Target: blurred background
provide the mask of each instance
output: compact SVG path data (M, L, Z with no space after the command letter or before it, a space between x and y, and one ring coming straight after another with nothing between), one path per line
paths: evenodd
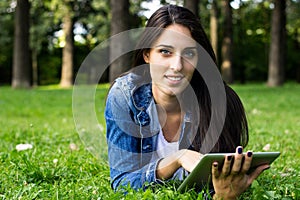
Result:
M147 19L156 9L165 4L175 4L187 7L199 17L210 39L218 59L218 66L225 81L229 83L237 83L264 82L271 87L281 86L287 82L300 82L300 0L294 0L175 0L55 0L0 0L0 86L9 85L15 88L31 88L36 86L57 84L61 87L72 87L78 70L85 57L90 53L93 48L113 35L126 30L145 26ZM101 78L100 82L109 82L124 71L129 70L125 60L121 61L112 64ZM109 56L115 52L109 49L109 46L103 49ZM124 44L115 44L119 49Z

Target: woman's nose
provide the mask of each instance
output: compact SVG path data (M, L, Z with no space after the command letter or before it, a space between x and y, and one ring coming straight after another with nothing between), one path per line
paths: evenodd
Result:
M182 60L182 56L178 54L179 55L175 55L172 60L170 67L172 70L177 71L181 71L183 67Z

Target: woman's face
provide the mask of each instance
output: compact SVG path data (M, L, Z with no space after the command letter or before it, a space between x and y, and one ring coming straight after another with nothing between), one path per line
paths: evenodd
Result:
M144 58L145 62L150 64L150 72L152 80L153 86L153 92L157 92L162 93L173 96L178 95L187 87L193 75L198 60L198 56L196 42L192 38L190 30L184 26L176 24L172 24L165 29L160 36L153 45L149 52L144 52Z

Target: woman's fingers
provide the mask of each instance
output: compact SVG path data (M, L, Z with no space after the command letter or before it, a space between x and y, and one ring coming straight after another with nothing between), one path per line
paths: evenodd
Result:
M224 165L223 163L222 170L219 170L219 164L218 162L214 162L212 166L212 172L213 178L229 178L229 176L235 177L236 176L245 176L245 174L248 178L247 182L251 184L262 172L270 167L269 165L262 165L256 168L251 174L247 175L247 173L250 169L253 155L252 151L247 151L247 153L243 155L243 149L241 146L237 147L236 152L234 155L229 155L225 156Z
M231 155L227 155L225 158L224 163L222 168L222 172L223 176L228 176L230 174L231 170L231 161L233 156Z
M240 170L241 172L241 168L243 160L243 148L240 146L236 148L236 152L235 154L234 161L231 172L232 175L236 175L239 174Z
M220 173L218 167L218 162L213 162L212 167L212 178L214 179L219 177L220 175Z
M240 145L236 150L236 153L225 157L224 163L221 170L219 170L218 163L214 162L212 166L212 179L215 191L217 196L226 199L234 199L247 189L251 184L264 170L269 168L269 165L262 165L258 167L250 174L246 173L249 171L251 165L253 154L250 150L247 153L243 154L243 149Z
M252 160L252 155L254 154L250 151L248 151L245 156L244 162L241 170L242 173L246 174L250 168Z
M219 166L218 162L213 162L212 167L212 173L213 177L217 178L221 175L224 176L228 176L230 174L231 168L231 162L233 157L232 155L229 155L225 156L225 158L224 163L222 167L222 171L219 171Z
M195 168L202 158L202 154L198 153L198 152L186 149L185 149L178 151L176 154L177 159L178 159L180 166L182 167L189 172L193 171L194 167Z

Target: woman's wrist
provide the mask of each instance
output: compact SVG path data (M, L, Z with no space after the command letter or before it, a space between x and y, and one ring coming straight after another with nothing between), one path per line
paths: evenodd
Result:
M182 149L177 152L176 153L175 158L176 156L176 161L178 168L181 167L182 167L182 159L181 159L185 153L186 151L186 149Z
M158 163L156 171L156 177L160 179L165 180L171 177L177 170L177 169L181 167L180 160L180 153L178 153L179 151L175 153L158 161Z

